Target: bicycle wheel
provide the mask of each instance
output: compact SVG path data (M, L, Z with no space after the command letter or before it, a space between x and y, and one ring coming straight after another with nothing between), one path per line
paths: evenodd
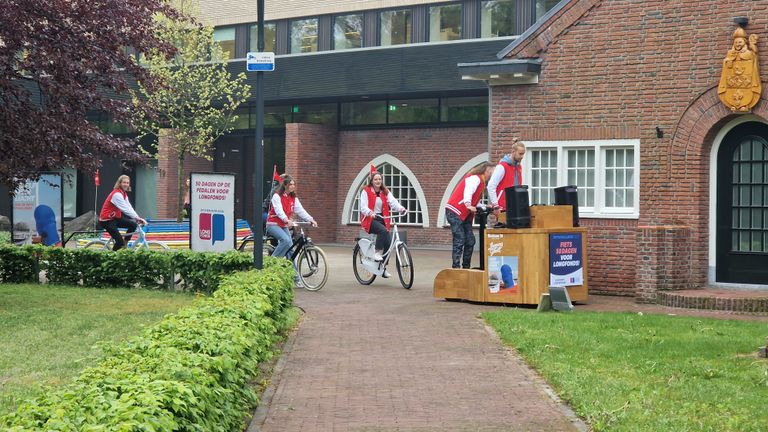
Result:
M112 242L111 241L97 240L92 240L84 245L83 248L87 249L102 250L111 250L111 246Z
M159 251L165 251L170 250L169 246L162 242L158 241L147 241L146 246L144 246L150 250Z
M413 283L414 271L413 263L411 255L407 247L404 243L397 246L396 265L400 281L405 289L410 289Z
M371 273L364 267L363 262L363 255L360 250L359 245L356 244L353 251L353 268L354 274L358 282L363 285L369 285L375 280L376 276L375 274Z
M326 258L324 252L319 248L313 245L305 248L301 253L297 259L297 265L299 277L305 288L310 291L316 291L321 289L327 281L328 275L328 270Z
M249 254L253 254L253 251L255 243L252 239L245 239L238 249L238 251ZM275 247L268 242L263 242L263 256L271 256L272 252L274 251Z

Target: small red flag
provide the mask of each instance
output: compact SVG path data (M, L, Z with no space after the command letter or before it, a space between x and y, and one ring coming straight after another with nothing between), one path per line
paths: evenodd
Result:
M371 165L370 168L370 174L371 178L375 173L376 175L377 170L375 166L373 165Z
M100 179L99 170L97 169L95 173L94 179L96 187L100 186Z
M273 168L273 180L279 182L282 180L278 173L276 163Z

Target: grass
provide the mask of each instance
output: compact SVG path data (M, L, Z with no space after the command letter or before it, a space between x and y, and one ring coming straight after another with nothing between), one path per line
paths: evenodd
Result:
M764 431L768 422L768 361L756 357L755 353L768 335L767 323L653 315L602 313L540 313L518 310L505 310L482 314L487 322L496 329L504 342L516 348L529 364L539 371L565 401L597 431Z
M7 244L11 243L11 233L8 231L0 231L0 244Z
M16 409L20 402L38 395L45 390L43 386L58 386L75 378L81 370L92 364L101 353L99 345L104 342L115 342L139 333L143 327L159 321L162 316L175 311L194 300L190 295L140 290L116 289L102 289L26 284L0 284L0 385L0 416Z

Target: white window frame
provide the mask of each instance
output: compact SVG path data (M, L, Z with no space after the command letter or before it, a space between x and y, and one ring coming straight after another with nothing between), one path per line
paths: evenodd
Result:
M527 159L532 151L539 150L557 150L557 186L567 186L567 150L582 149L595 149L595 207L580 207L579 216L585 218L639 219L640 189L640 139L612 139L610 140L581 140L559 141L526 141ZM605 207L605 150L618 148L634 149L634 177L635 181L632 207L623 208ZM523 160L524 183L529 185L532 178L532 171L530 165Z
M422 227L426 228L430 226L428 208L424 192L416 176L402 161L391 155L384 154L377 157L364 165L362 169L352 182L346 196L342 213L342 225L360 225L360 223L352 221L351 218L354 200L359 199L359 194L361 189L360 185L366 180L370 174L370 165L377 166L383 163L388 163L396 168L409 180L411 187L415 190L421 210L422 223L411 223L407 224L403 223L398 225L403 226ZM407 210L412 211L412 209Z

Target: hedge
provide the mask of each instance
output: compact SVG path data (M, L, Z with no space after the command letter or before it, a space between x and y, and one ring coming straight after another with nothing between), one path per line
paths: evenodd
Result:
M175 289L210 294L218 287L222 276L237 271L244 271L253 267L252 256L234 251L223 253L199 253L186 250L169 252L144 250L121 250L117 252L99 250L54 248L37 245L20 247L0 245L0 282L13 283L37 282L39 271L45 271L48 284L82 285L96 288L109 287L139 287L149 289Z
M258 364L272 357L273 345L286 320L286 311L293 302L293 269L287 260L265 259L265 270L241 272L223 277L213 296L201 298L175 315L169 315L139 336L105 349L105 356L95 367L87 369L72 384L24 404L15 412L0 419L0 429L17 432L38 430L57 431L242 431L248 410L258 399L248 383L256 374Z

